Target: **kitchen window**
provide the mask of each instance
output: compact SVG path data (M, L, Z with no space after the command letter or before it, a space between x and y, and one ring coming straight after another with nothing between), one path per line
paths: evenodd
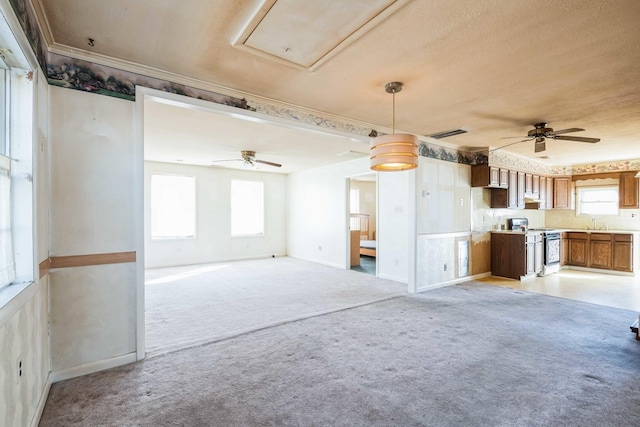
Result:
M577 188L578 208L577 215L619 215L619 206L618 202L619 196L618 186L603 186L601 187L587 187Z

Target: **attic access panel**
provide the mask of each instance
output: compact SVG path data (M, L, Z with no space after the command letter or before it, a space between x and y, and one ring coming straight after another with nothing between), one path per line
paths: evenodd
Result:
M253 53L297 68L312 71L389 16L410 0L318 0L310 1L288 0L264 0L247 22L233 43L234 46L248 50Z

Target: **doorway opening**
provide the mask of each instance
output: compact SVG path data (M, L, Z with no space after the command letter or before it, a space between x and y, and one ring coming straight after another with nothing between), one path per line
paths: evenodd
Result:
M376 261L377 249L377 186L375 173L365 174L349 178L349 230L350 234L349 249L350 269L356 271L373 275L377 275L377 265Z

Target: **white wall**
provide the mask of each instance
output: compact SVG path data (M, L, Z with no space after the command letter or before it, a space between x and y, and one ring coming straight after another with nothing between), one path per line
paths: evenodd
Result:
M418 217L417 228L418 234L439 233L468 232L471 227L470 166L461 164L428 158L420 157L419 161L417 191L417 213Z
M348 176L370 172L368 157L295 173L287 175L287 203L288 223L287 246L289 256L345 269L347 264L348 229L349 225L348 200Z
M135 228L133 176L134 166L133 157L134 102L50 86L51 178L51 236L50 251L52 256L84 255L135 251ZM136 298L135 263L126 263L52 270L50 274L52 371L56 380L135 360L136 342L135 338Z
M416 204L415 190L416 170L398 172L378 172L378 219L377 242L377 262L378 276L384 278L408 284L412 287L415 256Z
M419 168L417 172L417 246L415 290L419 292L434 287L459 279L458 268L459 257L458 248L459 241L469 239L471 228L471 209L470 166L428 158L420 158Z
M286 175L282 174L152 162L145 162L145 267L150 268L224 261L286 255ZM152 174L168 174L194 176L196 180L196 239L161 239L152 240L150 236L150 182ZM231 237L230 189L232 179L240 179L260 181L264 182L265 222L265 232L263 236L247 237Z

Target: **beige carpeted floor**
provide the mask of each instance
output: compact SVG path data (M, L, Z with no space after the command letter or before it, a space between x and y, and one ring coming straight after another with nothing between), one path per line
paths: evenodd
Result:
M628 320L635 312L471 282L414 295L404 295L254 331L224 340L159 355L137 363L52 385L40 426L44 427L97 426L552 426L640 426L640 344L629 331ZM333 305L338 308L342 299L337 295Z
M406 285L358 272L342 270L291 258L284 257L266 259L147 270L145 291L146 341L146 351L149 356L194 345L218 340L291 321L341 310L406 294Z

